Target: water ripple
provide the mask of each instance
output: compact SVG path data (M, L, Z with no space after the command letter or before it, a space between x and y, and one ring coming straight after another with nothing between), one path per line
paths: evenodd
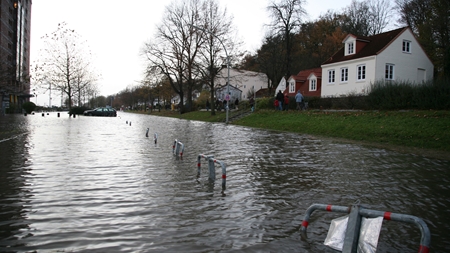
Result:
M340 214L315 212L310 221L308 242L300 240L299 228L306 210L313 203L333 204L347 206L358 200L367 208L415 215L424 219L432 232L432 252L445 252L450 246L446 236L450 233L450 218L448 214L450 179L447 172L450 162L378 149L320 139L312 136L252 129L236 126L123 113L116 118L84 117L72 118L52 116L13 116L7 120L0 119L1 135L0 150L2 154L0 194L0 251L28 252L35 250L39 252L256 252L333 252L323 244L331 220ZM417 251L420 235L418 229L407 224L384 221L379 244L379 252L402 252ZM197 179L197 158L199 154L212 155L226 164L227 175L225 195L221 193L221 168L216 166L216 183L209 182L207 161L202 160L201 173ZM171 150L175 139L186 145L182 158L173 155ZM153 138L155 132L158 137L156 145ZM149 137L144 136L149 127Z

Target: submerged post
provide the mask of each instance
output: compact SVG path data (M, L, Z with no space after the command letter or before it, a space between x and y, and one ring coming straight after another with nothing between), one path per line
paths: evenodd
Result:
M214 159L214 155L208 155L200 154L198 157L198 170L197 177L201 176L200 175L201 169L200 171L201 163L201 158L206 158L204 159L208 161L209 173L209 179L211 183L215 182L215 177L216 179L215 172L215 163L217 163L221 165L222 169L222 192L223 194L226 188L226 167L225 163L219 160Z
M174 155L178 156L179 155L181 159L184 151L184 144L179 141L176 138L173 145L173 151ZM155 143L156 145L156 140Z

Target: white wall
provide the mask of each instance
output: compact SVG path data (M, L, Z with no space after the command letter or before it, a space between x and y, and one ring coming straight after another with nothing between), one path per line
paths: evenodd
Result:
M337 63L325 65L322 66L322 85L321 96L326 97L345 96L351 94L362 94L367 92L369 88L375 77L375 57L373 56L354 60L341 63ZM365 80L357 80L357 66L361 65L365 63L366 69L366 75ZM348 82L341 82L341 68L348 67ZM329 84L328 71L333 69L335 70L335 82Z
M287 87L287 85L288 85L286 80L285 77L282 77L282 78L279 83L275 90L275 91L274 95L275 97L278 92L279 91L283 92Z
M409 29L407 29L381 52L377 55L364 58L326 65L322 65L322 90L321 97L340 96L345 96L349 94L363 94L369 92L371 84L378 80L385 80L385 67L387 63L394 64L394 81L402 81L421 82L425 80L432 80L434 68L432 63L423 50ZM366 77L364 81L357 81L357 66L361 64L366 64ZM411 53L403 53L402 48L403 40L411 41ZM348 67L348 82L341 82L341 67ZM328 76L328 70L335 69L335 83L329 83Z
M377 77L376 75L377 80L385 80L385 66L387 63L394 64L394 81L407 81L419 83L425 80L426 81L433 79L434 66L423 50L418 42L408 28L397 39L392 42L390 46L380 53L377 58ZM402 52L402 46L403 40L411 41L411 53L406 53ZM423 72L425 69L425 76L418 80L418 72Z

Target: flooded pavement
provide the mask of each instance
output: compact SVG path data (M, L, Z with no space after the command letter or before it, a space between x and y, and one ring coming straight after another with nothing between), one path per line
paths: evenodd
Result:
M348 206L359 200L362 205L370 209L413 215L424 219L431 232L431 252L446 252L450 250L448 236L450 232L450 175L450 159L431 159L426 157L328 140L306 135L268 131L223 124L217 124L119 112L117 118L85 117L70 118L63 112L59 118L54 112L47 115L7 115L0 118L0 251L19 252L294 252L336 252L323 245L331 220L343 214L315 211L310 220L307 241L301 240L299 231L306 209L314 203ZM416 226L384 220L377 252L417 252L420 244L420 232ZM226 163L226 191L222 195L220 166L216 166L217 181L209 183L207 162L202 160L201 175L197 179L197 158L199 154L211 155ZM173 155L172 149L175 138L185 145L182 160ZM155 132L158 137L156 145L152 136ZM149 137L144 136L149 127Z

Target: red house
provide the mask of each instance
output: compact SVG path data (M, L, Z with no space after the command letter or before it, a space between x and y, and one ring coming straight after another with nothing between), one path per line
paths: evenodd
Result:
M295 96L295 95L299 89L303 96L310 97L321 97L322 77L322 68L315 68L313 69L309 69L300 71L297 75L293 75L288 79L286 84L286 88L282 94L290 96Z

